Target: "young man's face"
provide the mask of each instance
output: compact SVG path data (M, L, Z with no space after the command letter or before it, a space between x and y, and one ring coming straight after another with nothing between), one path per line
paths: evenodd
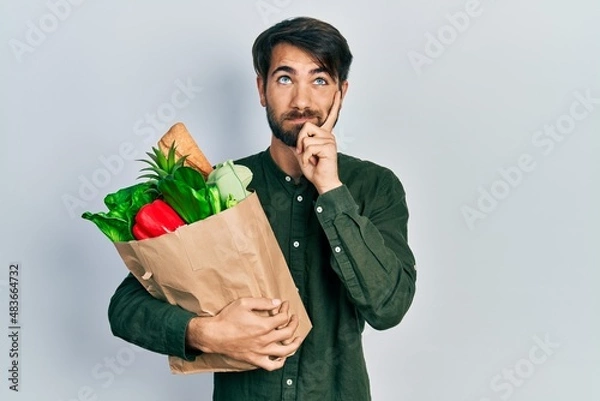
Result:
M268 122L274 136L289 146L295 146L298 134L305 122L309 121L319 126L325 121L333 104L335 93L340 89L337 80L324 71L313 59L309 54L298 48L286 43L282 43L275 46L272 53L270 69L265 82L259 75L257 82L261 105L266 108ZM347 89L347 81L344 81L341 86L342 99Z

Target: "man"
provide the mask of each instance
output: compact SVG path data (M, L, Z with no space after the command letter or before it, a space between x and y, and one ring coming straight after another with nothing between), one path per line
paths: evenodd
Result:
M247 166L254 172L251 184L268 213L268 217L314 327L302 343L293 335L298 323L297 316L288 316L286 300L248 299L235 300L214 317L201 317L153 298L130 274L121 284L110 301L109 316L114 335L151 350L190 359L202 352L220 353L255 365L259 369L243 372L214 374L214 401L296 400L309 401L362 401L371 399L361 337L365 322L380 331L397 325L408 309L414 296L416 275L413 256L407 242L407 211L403 187L391 170L337 152L335 137L332 132L348 88L347 78L352 57L345 38L332 25L310 18L296 18L279 23L259 35L252 48L260 103L265 108L272 133L271 145L267 150L235 162ZM259 317L254 310L271 310L271 317Z

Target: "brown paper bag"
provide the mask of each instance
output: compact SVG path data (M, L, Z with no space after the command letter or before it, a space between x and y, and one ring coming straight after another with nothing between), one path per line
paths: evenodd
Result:
M233 300L243 297L264 297L288 300L290 304L290 313L298 315L300 323L295 335L305 338L312 326L293 280L286 262L257 196L254 192L235 206L203 220L178 228L175 232L140 241L116 242L115 246L129 270L153 296L203 316L213 316ZM191 362L170 355L169 360L172 373L183 374L205 372L252 370L254 366L217 354L203 354Z

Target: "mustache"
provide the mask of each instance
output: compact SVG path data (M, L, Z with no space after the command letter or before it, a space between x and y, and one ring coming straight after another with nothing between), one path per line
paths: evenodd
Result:
M314 110L309 109L302 112L295 110L293 110L283 115L283 119L291 119L312 118L320 118L320 114L319 112Z

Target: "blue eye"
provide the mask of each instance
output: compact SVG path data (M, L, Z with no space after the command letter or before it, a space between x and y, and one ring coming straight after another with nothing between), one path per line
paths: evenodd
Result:
M315 78L315 83L318 85L327 85L327 81L323 78L317 78L316 80Z
M277 79L277 81L278 83L285 84L291 83L291 79L287 76L282 76Z

